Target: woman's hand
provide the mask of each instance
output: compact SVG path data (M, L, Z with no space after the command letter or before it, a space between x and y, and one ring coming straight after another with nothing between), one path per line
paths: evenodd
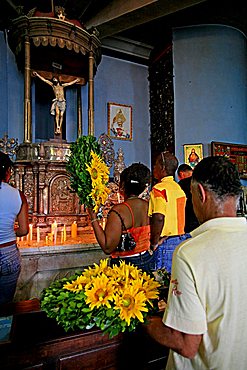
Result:
M92 207L87 207L87 212L91 220L94 219L98 218L97 217L97 214L94 212Z

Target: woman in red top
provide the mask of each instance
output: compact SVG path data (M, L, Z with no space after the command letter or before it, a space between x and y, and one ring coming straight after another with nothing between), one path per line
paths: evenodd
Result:
M131 263L147 272L153 271L155 267L153 254L150 251L150 230L148 212L148 202L140 197L140 196L148 186L150 182L150 170L144 165L140 163L135 163L123 170L120 176L120 192L124 198L124 202L114 205L109 212L104 231L97 220L97 215L90 209L88 210L96 238L103 251L107 254L111 254L111 265L116 264L123 260L127 263ZM127 231L134 240L135 246L131 245L124 248L122 240Z

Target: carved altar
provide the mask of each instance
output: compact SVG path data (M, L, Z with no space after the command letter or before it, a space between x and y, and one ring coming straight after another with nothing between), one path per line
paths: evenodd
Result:
M70 186L70 180L66 168L67 159L70 153L70 144L66 142L61 142L55 139L50 140L42 143L22 144L17 148L16 155L16 160L14 163L14 178L15 186L24 192L27 198L29 206L30 221L34 228L40 227L42 232L46 234L50 231L52 223L57 222L58 230L61 231L62 227L66 226L67 231L71 232L71 226L73 222L77 222L78 232L87 226L90 226L89 218L84 208L80 203L77 194L73 192ZM113 163L120 174L125 166L123 161L124 155L121 149L121 161L118 156L115 161L114 154L113 143L108 136L102 134L98 141L101 147L104 159L108 166L111 167ZM122 201L119 191L118 182L109 182L110 193L103 210L103 217L106 217L109 209L116 203Z
M71 191L69 177L66 170L66 158L69 154L69 144L49 141L41 144L33 144L28 146L28 151L25 146L20 146L16 156L15 167L15 182L17 187L25 192L29 204L30 220L34 227L39 226L45 228L49 227L55 220L58 222L58 227L64 225L71 225L75 220L79 226L87 226L87 215L85 212L84 207L79 204L79 200L76 194Z
M24 141L19 145L16 153L15 170L15 185L24 192L28 200L29 206L30 221L35 229L38 225L45 232L50 232L50 226L56 219L58 227L71 225L76 220L78 227L87 226L88 222L84 207L80 205L77 195L71 191L69 177L66 170L66 158L69 153L69 144L62 134L49 138L45 142L37 143L32 142L32 109L36 109L31 99L31 80L34 76L32 71L38 71L43 76L49 79L53 76L66 83L77 77L79 85L77 89L77 136L82 135L82 124L81 85L88 83L88 134L94 135L94 76L101 59L101 45L95 29L87 30L79 21L67 19L64 9L60 7L55 7L55 12L42 13L36 7L26 15L24 14L13 20L8 33L8 42L15 55L18 67L24 74ZM34 124L39 124L39 116Z

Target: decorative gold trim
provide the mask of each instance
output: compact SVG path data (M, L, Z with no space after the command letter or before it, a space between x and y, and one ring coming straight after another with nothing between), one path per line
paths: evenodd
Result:
M12 28L9 33L9 39L10 45L15 54L19 54L23 46L23 38L28 36L36 47L49 45L54 47L56 46L70 50L74 50L76 53L80 53L84 55L89 51L93 52L96 64L98 65L101 59L101 43L95 33L96 32L90 33L85 29L77 26L69 22L53 18L45 17L32 17L22 16L12 21Z

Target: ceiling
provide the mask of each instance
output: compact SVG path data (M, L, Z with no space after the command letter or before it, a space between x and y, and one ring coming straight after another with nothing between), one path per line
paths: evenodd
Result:
M66 18L80 20L87 28L96 27L99 32L99 37L105 50L125 53L131 55L135 54L141 58L148 59L151 50L156 48L166 43L172 28L177 27L206 23L225 24L238 28L247 35L247 2L240 0L126 0L0 0L0 30L8 29L11 19L27 13L32 9L36 7L40 12L51 12L53 7L57 6L61 6L65 8Z

